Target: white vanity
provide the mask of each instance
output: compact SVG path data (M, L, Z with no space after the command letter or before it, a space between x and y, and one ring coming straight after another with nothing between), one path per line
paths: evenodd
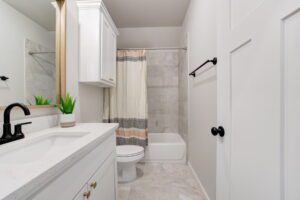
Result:
M0 200L83 200L87 199L96 200L115 200L117 183L116 176L116 160L115 129L119 126L116 124L106 124L96 123L94 124L79 124L75 127L66 129L58 128L53 128L30 134L24 139L6 144L0 146Z
M24 127L25 138L18 137L17 141L12 140L13 133L17 132L10 123L10 115L2 118L2 113L9 105L16 103L28 106L34 117L23 119L23 113L19 113L17 109L13 111L12 120L21 119L22 122L34 122L29 126L45 128L59 124L56 120L50 123L47 119L36 120L42 116L57 116L57 111L53 105L62 103L57 99L64 98L68 92L75 98L81 98L76 86L77 80L73 73L77 74L77 58L80 57L80 82L105 87L112 87L116 85L116 42L117 30L102 1L98 0L83 1L77 5L75 0L40 1L34 5L35 11L29 7L24 7L22 1L2 0L0 4L0 18L7 19L1 22L1 41L0 52L3 52L0 64L0 131L0 180L0 200L105 200L116 200L116 145L115 130L118 124L79 124L72 128L63 129L58 127L33 133ZM84 94L90 99L95 98L92 92L88 92ZM75 114L80 116L80 111L86 110L80 107ZM21 132L21 123L18 127L19 136ZM3 123L5 127L5 131L1 129ZM78 49L80 56L75 53ZM28 110L26 115L32 114ZM45 13L49 16L46 20ZM93 28L91 33L88 28ZM40 124L33 121L40 121Z

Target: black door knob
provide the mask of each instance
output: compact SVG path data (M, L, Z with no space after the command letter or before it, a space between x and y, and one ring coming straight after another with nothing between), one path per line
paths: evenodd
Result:
M216 136L219 135L220 137L224 137L225 135L225 129L221 126L217 127L219 128L213 127L211 130L212 135Z

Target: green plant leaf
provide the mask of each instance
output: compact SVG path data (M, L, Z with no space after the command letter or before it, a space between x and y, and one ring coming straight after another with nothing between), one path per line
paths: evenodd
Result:
M34 96L35 101L35 105L50 105L51 104L51 100L49 99L47 99L42 96Z
M65 105L64 101L62 97L60 97L60 101L61 105L60 108L61 106L61 112L65 114L65 113L64 109Z
M75 98L72 104L71 112L73 112L76 104L76 100Z
M63 114L72 114L74 110L76 102L76 100L72 98L68 92L66 96L64 100L61 96L60 99L60 105L56 105Z

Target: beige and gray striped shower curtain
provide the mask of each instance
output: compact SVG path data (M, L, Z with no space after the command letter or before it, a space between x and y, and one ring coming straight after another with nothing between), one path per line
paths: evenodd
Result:
M145 51L143 50L119 50L117 53L117 84L116 88L104 89L104 122L109 123L119 123L119 127L116 132L117 138L117 145L121 145L130 144L144 146L148 145L148 134L147 130L148 122L148 113L147 90L147 67Z

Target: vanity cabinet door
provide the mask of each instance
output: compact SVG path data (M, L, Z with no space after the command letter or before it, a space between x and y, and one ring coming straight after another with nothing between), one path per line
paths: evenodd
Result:
M101 79L110 83L114 84L116 80L116 35L113 30L104 13L102 13L102 45L101 50L102 54L101 59Z
M115 158L115 154L113 154L106 162L96 173L90 180L88 184L89 186L89 190L91 191L91 195L90 199L93 200L116 200L116 172L115 165L116 167Z
M117 38L115 33L110 26L109 40L110 45L109 50L110 54L109 58L110 68L110 79L109 79L112 83L116 84L116 72L117 62L116 64L117 56Z
M73 199L74 200L87 200L89 198L90 192L88 189L88 187L86 184L81 190Z

